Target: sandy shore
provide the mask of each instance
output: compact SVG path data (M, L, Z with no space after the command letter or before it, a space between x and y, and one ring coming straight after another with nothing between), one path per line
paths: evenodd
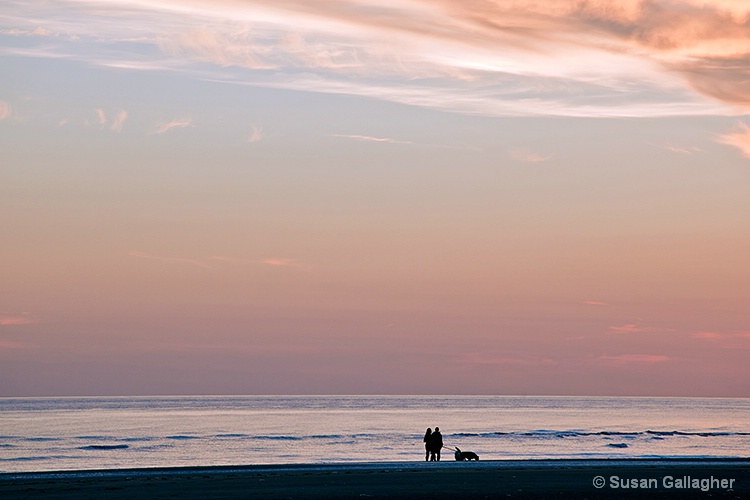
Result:
M219 498L309 498L313 499L346 498L637 498L750 498L750 459L634 459L630 460L567 460L401 463L210 467L0 474L0 499L104 498L109 499L158 498L202 499ZM597 489L595 481L604 485Z

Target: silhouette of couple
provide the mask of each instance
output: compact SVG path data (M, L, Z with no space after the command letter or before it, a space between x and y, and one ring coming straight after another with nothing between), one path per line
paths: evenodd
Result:
M435 427L434 433L431 428L427 428L424 438L426 454L424 459L427 461L440 461L440 453L443 446L443 440L439 427Z

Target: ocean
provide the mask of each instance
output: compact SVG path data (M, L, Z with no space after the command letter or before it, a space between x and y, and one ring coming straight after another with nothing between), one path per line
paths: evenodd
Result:
M226 465L424 461L423 435L427 427L440 426L446 446L477 452L481 460L585 458L709 458L750 456L750 399L688 398L453 396L189 396L175 397L0 398L0 472L17 472ZM444 450L442 460L453 460L452 452Z

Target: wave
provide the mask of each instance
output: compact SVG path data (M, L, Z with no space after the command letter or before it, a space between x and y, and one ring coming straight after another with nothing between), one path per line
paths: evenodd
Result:
M91 445L80 447L77 449L86 450L105 450L126 449L130 446L126 444L118 444L116 445Z
M288 435L261 435L247 436L247 439L258 440L268 440L291 441L314 440L330 440L351 439L375 437L383 437L375 434L356 434L352 435L330 434L325 434L321 435L296 436Z
M272 435L268 436L259 435L257 436L250 436L250 439L257 440L267 440L290 441L299 441L304 438L297 436L283 436L279 435L275 436Z
M649 436L655 439L676 436L715 437L750 436L750 432L705 431L680 431L676 430L666 431L656 431L652 430L638 431L591 431L569 430L564 431L556 430L536 430L525 432L498 432L476 433L455 433L448 435L451 437L468 437L491 438L513 437L568 438L596 436L613 437L626 437Z
M12 458L0 458L0 462L28 462L49 460L66 459L73 458L66 456L50 456L42 455L40 456L14 457Z

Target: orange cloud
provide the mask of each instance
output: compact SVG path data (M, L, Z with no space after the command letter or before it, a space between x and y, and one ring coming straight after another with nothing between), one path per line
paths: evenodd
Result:
M158 0L106 2L106 10L82 3L73 19L50 12L44 23L48 33L74 32L88 41L87 56L64 44L23 52L28 57L80 57L108 67L199 71L218 81L310 91L353 94L452 111L492 115L623 116L666 116L700 114L737 114L750 107L750 8L740 0L404 0L395 3L372 0L342 0L319 2L304 0L193 0L186 2ZM38 29L39 12L17 1L12 37ZM128 56L127 44L143 44L142 32L155 33L151 40L162 52L145 56L139 46ZM171 129L164 124L158 134Z
M740 121L735 131L727 133L718 137L717 142L734 147L744 156L750 159L750 127ZM750 85L750 80L747 84Z

